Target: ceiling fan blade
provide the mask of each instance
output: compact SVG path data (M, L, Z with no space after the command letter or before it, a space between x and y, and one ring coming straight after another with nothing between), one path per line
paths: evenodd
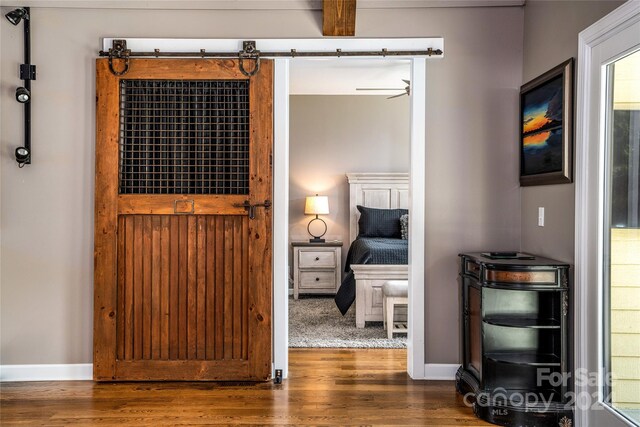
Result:
M402 81L406 83L408 85L410 85L410 80L408 80L402 79Z
M394 90L394 91L401 90L405 90L402 88L356 88L356 90L362 90L376 91L378 90L383 91Z
M396 95L388 97L387 99L391 99L407 95L406 91L405 93L403 93Z

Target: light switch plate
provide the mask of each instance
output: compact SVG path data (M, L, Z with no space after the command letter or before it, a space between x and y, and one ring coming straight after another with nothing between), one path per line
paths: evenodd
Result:
M544 227L545 215L545 208L543 207L538 207L538 226L543 227Z

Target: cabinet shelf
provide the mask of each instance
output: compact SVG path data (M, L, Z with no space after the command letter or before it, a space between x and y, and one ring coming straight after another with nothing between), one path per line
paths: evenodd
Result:
M523 317L522 315L514 314L507 315L496 315L488 316L483 319L485 323L498 326L520 328L552 329L560 329L561 325L559 320L551 318L543 318Z
M561 363L560 359L557 355L534 352L494 352L490 353L486 353L485 357L493 362L513 364L519 365L534 366L559 367Z

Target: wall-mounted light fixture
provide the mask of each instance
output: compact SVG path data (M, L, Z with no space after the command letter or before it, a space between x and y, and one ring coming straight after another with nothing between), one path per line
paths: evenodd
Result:
M308 215L315 215L315 218L310 221L307 227L308 232L312 237L308 242L315 243L322 243L326 241L322 237L326 234L327 228L326 222L325 222L317 216L321 214L325 215L329 214L328 196L320 196L317 194L314 196L307 196L305 202L305 209L304 213ZM312 223L317 221L324 225L323 226L324 230L319 233L320 230L313 232L311 229Z
M14 25L18 25L20 21L24 18L24 19L28 19L29 17L29 12L28 8L19 8L10 12L5 15L9 22L13 24Z
M20 79L24 80L24 86L18 87L15 94L16 100L24 105L24 145L15 149L15 155L19 168L31 163L31 80L36 80L36 66L30 64L30 9L27 7L16 9L4 15L11 24L17 25L24 19L24 63L20 65Z
M25 103L30 101L30 91L24 87L18 87L16 90L16 100L21 103Z
M21 168L23 164L30 163L30 151L28 148L24 147L17 147L15 151L15 154L16 160L19 164Z

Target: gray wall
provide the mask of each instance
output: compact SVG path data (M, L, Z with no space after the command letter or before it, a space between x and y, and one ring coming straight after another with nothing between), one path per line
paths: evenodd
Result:
M311 217L303 214L306 195L318 194L329 196L330 214L321 218L327 222L327 239L340 239L344 242L343 253L343 267L349 243L349 188L345 174L349 172L409 172L410 114L408 96L388 100L383 96L302 96L290 97L290 211L290 240L304 240L309 238L306 227Z
M214 38L321 37L320 11L201 11L100 10L33 8L32 13L32 59L38 67L38 80L33 83L33 164L19 171L13 159L13 150L22 140L22 109L14 100L18 65L22 59L22 31L3 20L0 29L0 111L1 244L0 273L0 358L3 364L68 363L90 363L92 356L92 310L95 58L101 36ZM520 197L516 156L518 90L522 80L523 8L444 8L359 11L357 25L358 37L393 37L444 36L446 58L429 61L427 70L426 249L426 356L429 363L455 363L459 360L458 317L457 253L465 250L517 248L520 241Z
M521 80L523 12L521 8L504 9L468 9L461 11L430 10L424 15L430 17L424 27L430 32L444 36L446 59L427 65L426 157L426 250L425 269L426 291L426 358L429 363L456 363L459 359L459 311L457 275L457 254L463 251L486 250L506 250L517 247L520 241L519 192L516 143L518 113L516 108ZM382 18L377 24L384 26Z
M577 71L578 33L623 3L619 1L564 1L528 0L525 6L524 33L524 53L523 82L529 81L571 57L576 59L575 67ZM574 262L575 192L575 185L567 184L530 187L522 187L521 193L522 227L521 251L541 254L570 263ZM538 207L545 207L545 227L537 226Z

